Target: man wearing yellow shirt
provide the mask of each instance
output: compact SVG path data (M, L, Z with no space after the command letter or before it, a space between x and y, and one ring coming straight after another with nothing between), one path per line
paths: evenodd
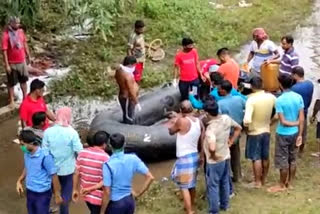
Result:
M246 103L246 107L244 119L244 125L247 129L247 137L246 150L245 152L246 158L251 160L253 164L254 180L253 187L260 188L265 182L269 167L269 156L270 134L270 129L271 119L274 113L274 109L276 97L270 93L266 93L262 88L262 81L260 77L253 77L251 81L251 85L253 93L249 95Z

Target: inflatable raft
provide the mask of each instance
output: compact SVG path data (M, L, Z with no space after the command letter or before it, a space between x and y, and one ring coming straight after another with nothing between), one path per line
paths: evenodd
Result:
M118 106L113 109L99 113L94 119L91 124L89 134L92 136L96 131L103 130L110 134L116 133L120 133L125 136L126 140L125 152L130 153L132 152L137 154L142 159L146 161L154 161L175 158L175 146L176 136L169 135L168 128L163 121L167 112L177 110L179 109L180 98L180 94L177 88L169 85L166 85L162 87L154 90L140 97L139 102L142 108L140 112L136 111L136 125L129 125L121 123L122 117L122 112L120 106Z

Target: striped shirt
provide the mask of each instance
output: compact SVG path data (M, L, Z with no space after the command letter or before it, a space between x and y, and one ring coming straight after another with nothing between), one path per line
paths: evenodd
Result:
M79 172L80 176L80 188L87 188L97 184L102 181L102 166L105 162L109 160L109 156L104 151L104 150L98 147L90 147L80 152L77 159L76 166ZM92 204L97 205L101 205L103 193L102 190L95 190L85 196L84 200Z
M280 72L286 74L291 74L293 68L299 65L299 58L297 53L295 52L293 46L292 48L285 52L283 56L282 57L280 65Z

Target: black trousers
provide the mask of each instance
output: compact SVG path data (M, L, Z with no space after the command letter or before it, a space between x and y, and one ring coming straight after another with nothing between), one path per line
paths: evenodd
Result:
M128 98L120 95L118 96L119 100L123 114L123 123L130 124L134 124L135 118L135 103L131 102L133 101Z
M181 101L188 100L189 95L189 91L193 88L191 87L194 86L199 87L200 82L198 78L192 81L184 81L180 80L179 83L179 89L181 96ZM199 89L198 92L199 94Z
M240 144L238 139L230 148L231 162L231 168L233 176L232 177L232 181L234 182L238 182L241 177L241 165L240 158L241 154L240 149Z
M101 206L95 205L88 202L86 202L87 205L90 211L90 214L100 214Z

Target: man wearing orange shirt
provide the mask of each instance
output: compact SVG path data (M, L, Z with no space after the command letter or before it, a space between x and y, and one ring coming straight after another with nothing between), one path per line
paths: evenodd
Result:
M238 80L239 78L240 68L238 64L236 63L234 59L232 59L229 53L229 49L227 48L222 48L217 51L217 55L219 59L221 62L221 64L218 70L219 74L220 72L226 81L227 80L231 82L233 87L236 89L237 89Z

